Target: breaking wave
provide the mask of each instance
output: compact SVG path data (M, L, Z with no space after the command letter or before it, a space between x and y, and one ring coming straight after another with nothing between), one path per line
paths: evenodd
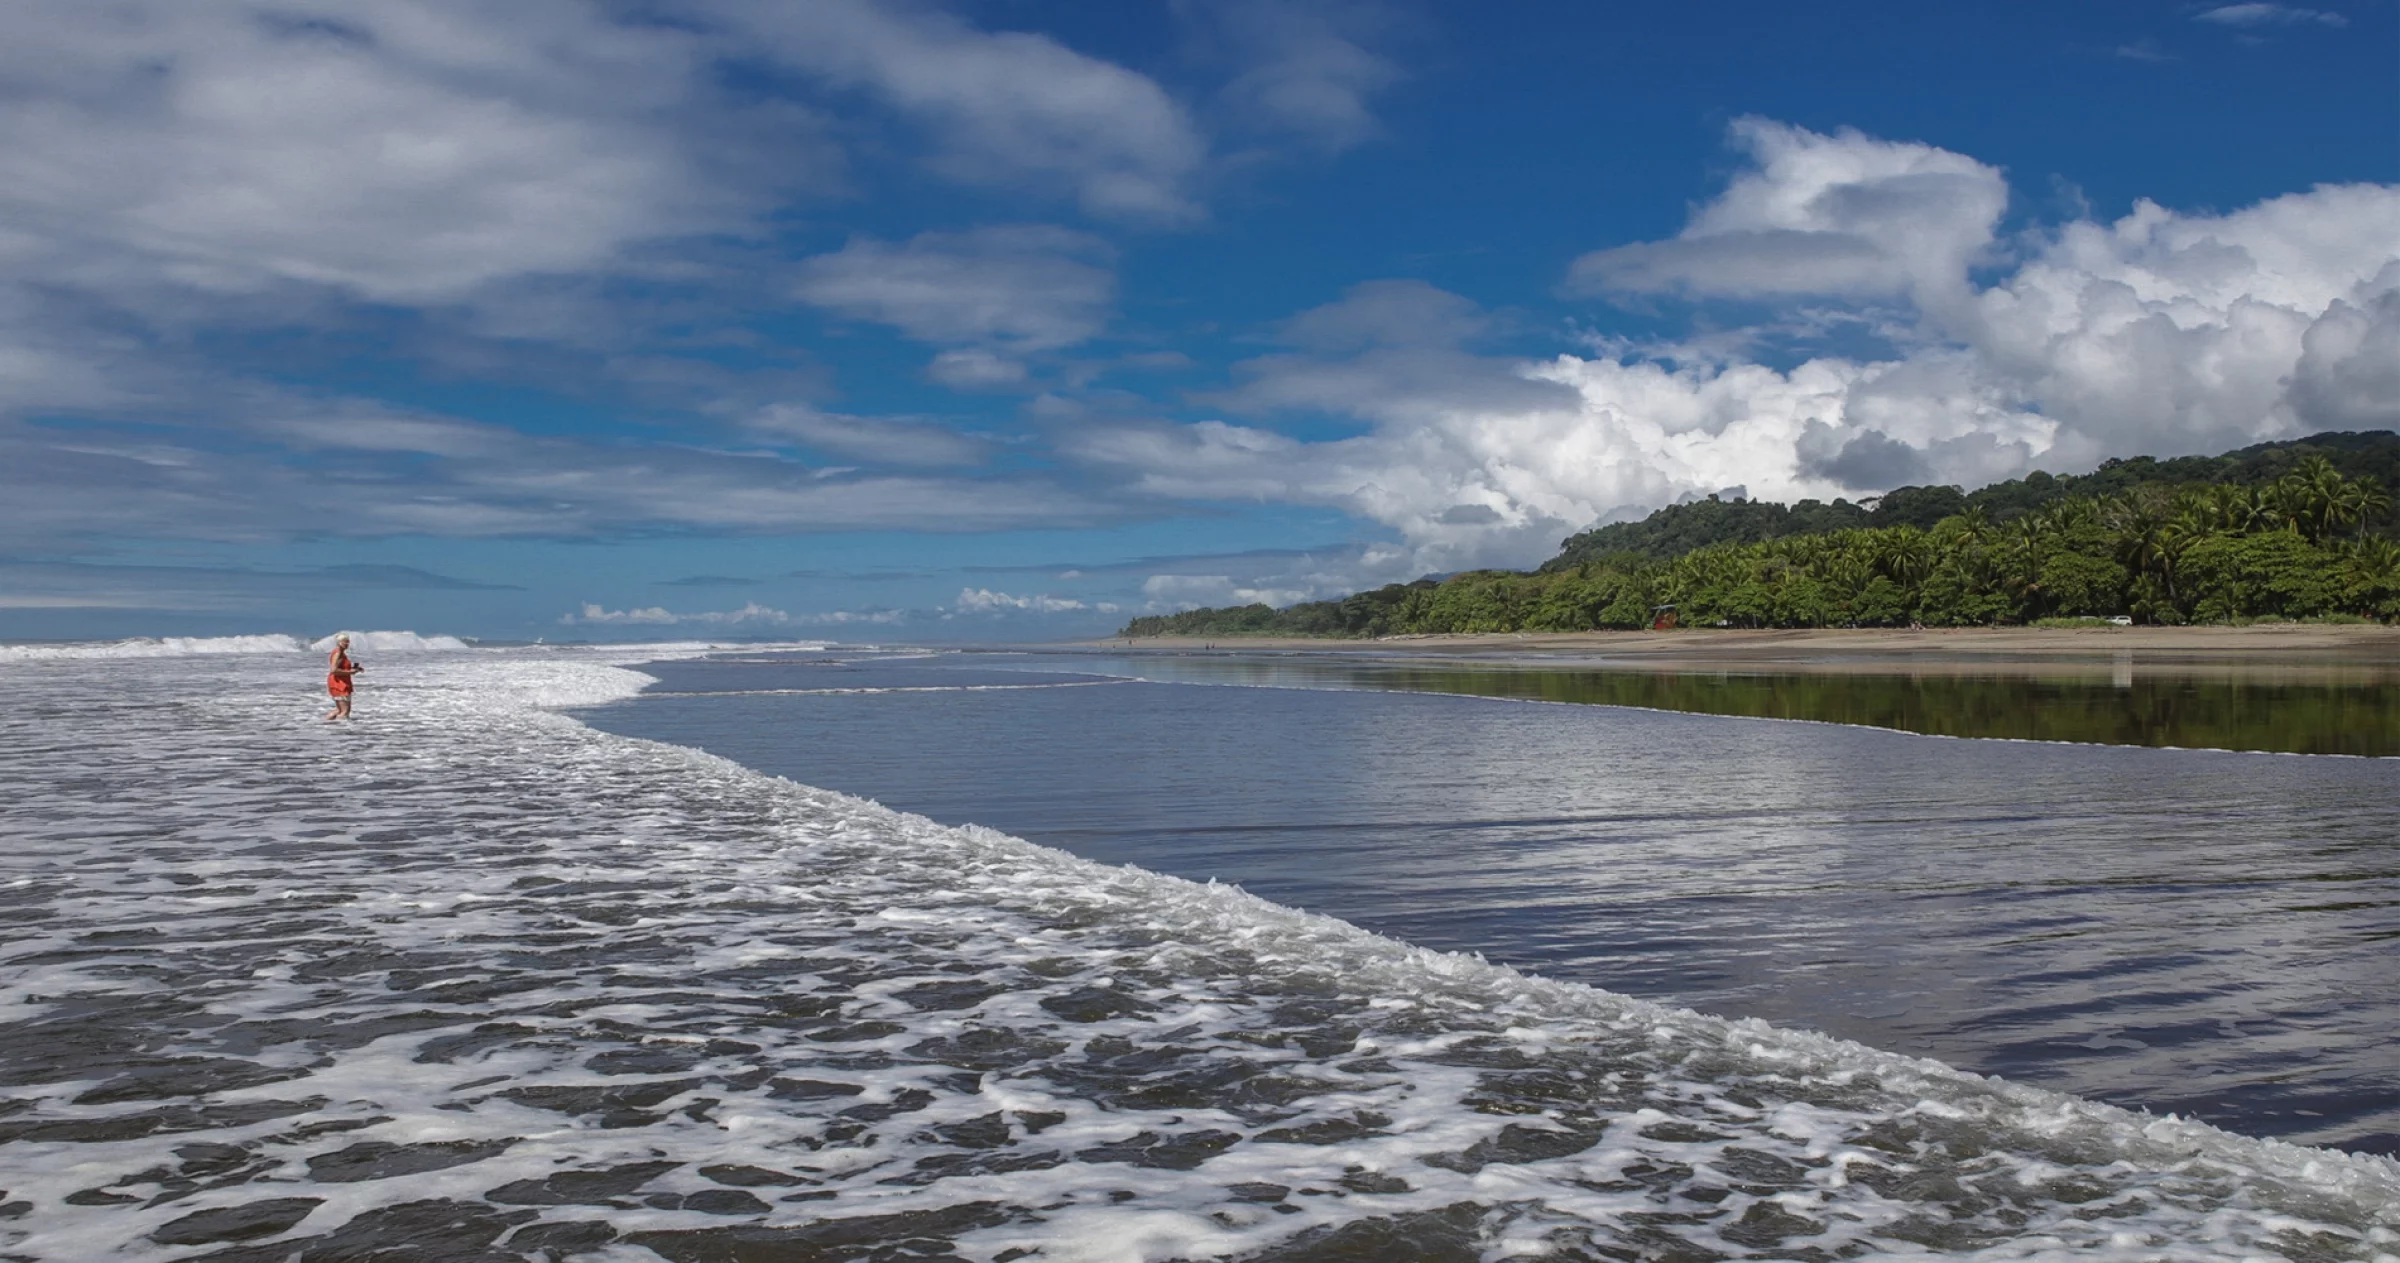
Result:
M277 633L215 637L166 637L97 641L0 644L0 662L282 654L330 651L335 638L332 634L307 643L292 635ZM353 647L362 653L452 651L470 649L468 642L449 635L426 635L411 631L351 631Z
M304 652L309 647L292 635L279 634L216 637L137 638L114 641L0 644L0 662L128 658L149 658Z
M424 635L411 631L364 631L344 633L351 637L353 649L361 654L376 653L446 651L470 649L468 643L456 637L445 635ZM309 647L318 652L330 652L336 636L328 635L313 642Z

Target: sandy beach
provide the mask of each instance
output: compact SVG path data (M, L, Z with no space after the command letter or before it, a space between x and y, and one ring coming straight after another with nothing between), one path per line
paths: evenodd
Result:
M1084 642L1080 647L1134 652L1317 653L1414 660L1434 659L1652 670L1763 670L1803 672L2076 674L2121 672L2261 675L2376 680L2400 674L2400 628L2371 625L2268 624L2244 627L2181 627L1703 630L1395 636L1371 641L1281 637L1158 637Z

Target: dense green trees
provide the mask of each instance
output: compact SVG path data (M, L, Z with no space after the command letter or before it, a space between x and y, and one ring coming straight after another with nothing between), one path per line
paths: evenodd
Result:
M1771 533L1804 509L1822 518L1835 506L1763 506L1774 514L1727 503L1684 520L1732 526L1739 538L1656 557L1630 547L1529 572L1476 571L1275 610L1262 605L1134 619L1125 636L1281 634L1368 637L1402 633L1554 631L1646 627L1656 606L1674 605L1684 625L1755 627L1974 625L2085 617L2165 624L2338 616L2400 620L2400 545L2392 537L2393 501L2378 477L2346 474L2323 452L2291 460L2273 481L2199 483L2110 479L2105 494L2042 495L2036 507L2022 507L2025 482L1999 485L2005 495L1914 496L1906 511L1920 523L1931 506L1952 510L1928 523L1856 524L1805 533ZM1873 510L1842 506L1871 521ZM2103 474L2135 464L2115 461Z
M2054 476L2040 471L1968 493L1956 487L1903 487L1864 502L1804 500L1795 505L1711 497L1660 509L1642 520L1598 527L1564 540L1559 555L1541 568L1555 570L1629 554L1662 561L1711 544L1756 542L1793 535L1821 534L1845 528L1911 525L1927 530L1946 517L1979 511L1988 523L2003 524L2067 498L2115 498L2143 486L2219 485L2252 489L2277 483L2310 458L2322 458L2347 478L2400 488L2400 435L2392 432L2330 433L2299 440L2262 444L2214 457L2111 459L2088 475Z

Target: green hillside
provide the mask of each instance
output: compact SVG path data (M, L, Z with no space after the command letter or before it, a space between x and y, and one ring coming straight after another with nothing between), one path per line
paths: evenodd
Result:
M2400 488L2400 435L2388 432L2326 433L2299 440L2257 445L2219 456L2112 459L2090 474L2055 476L2039 472L1967 493L1955 486L1906 486L1864 503L1803 501L1791 506L1762 501L1706 499L1662 508L1641 520L1586 530L1563 541L1559 556L1541 566L1547 572L1621 554L1666 560L1712 544L1745 543L1854 528L1908 525L1929 530L1942 519L1978 507L1997 525L2068 498L2116 496L2143 485L2227 484L2254 487L2275 483L2311 455L2322 456L2347 477L2375 479L2386 492Z
M1560 555L1533 572L1475 571L1278 609L1257 605L1136 618L1121 635L1368 637L1403 633L1557 631L1648 626L1658 606L1673 605L1684 625L1807 627L2026 623L2048 618L2123 618L2162 624L2282 618L2400 619L2400 520L2390 490L2400 486L2400 433L2326 433L2207 457L2113 459L2088 475L2036 474L1967 492L1957 487L1905 487L1868 501L1778 503L1711 498L1661 509L1640 521L1599 527L1564 540Z

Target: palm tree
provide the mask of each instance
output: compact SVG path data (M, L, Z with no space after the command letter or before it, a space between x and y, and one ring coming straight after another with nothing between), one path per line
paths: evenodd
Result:
M2393 501L2372 478L2346 480L2337 496L2336 512L2341 519L2355 527L2358 538L2365 539L2370 524L2388 514Z
M2100 524L2099 508L2093 500L2083 497L2073 497L2055 503L2043 512L2048 528L2055 533L2064 534Z
M1917 586L1931 569L1934 559L1934 550L1925 534L1916 528L1903 526L1879 532L1869 553L1875 569L1905 590Z
M2234 534L2248 533L2270 525L2275 516L2266 496L2256 489L2228 484L2210 486L2201 496L2200 503L2208 527Z
M1978 547L1985 542L1994 527L1983 505L1973 505L1954 518L1959 524L1957 530L1961 537Z
M2043 594L2040 576L2052 539L2051 522L2047 514L2030 513L2013 520L2006 531L2000 557L2002 582L2009 593L2030 616L2038 616Z
M2311 455L2271 486L2270 494L2274 503L2293 529L2313 542L2321 543L2332 537L2347 518L2346 510L2348 481L2323 455Z
M1825 583L1845 601L1853 600L1869 585L1875 573L1865 558L1844 552L1829 559L1820 572Z
M2365 536L2351 542L2344 548L2343 561L2344 576L2354 591L2363 596L2371 590L2378 589L2400 592L2400 543L2383 537Z
M1686 604L1711 587L1728 589L1738 586L1747 576L1747 568L1734 546L1721 545L1697 550L1677 558L1668 569L1666 597L1671 603Z
M2348 544L2344 553L2346 563L2363 574L2373 577L2386 577L2400 582L2400 542L2380 537L2365 537Z
M2175 581L2175 571L2183 548L2192 536L2178 525L2174 502L2152 489L2142 488L2122 499L2111 501L2104 516L2115 537L2115 555L2132 573L2156 575L2161 582L2171 606L2182 607Z
M2345 603L2352 611L2389 620L2400 618L2400 542L2378 536L2361 536L2338 545L2340 557L2338 574Z

